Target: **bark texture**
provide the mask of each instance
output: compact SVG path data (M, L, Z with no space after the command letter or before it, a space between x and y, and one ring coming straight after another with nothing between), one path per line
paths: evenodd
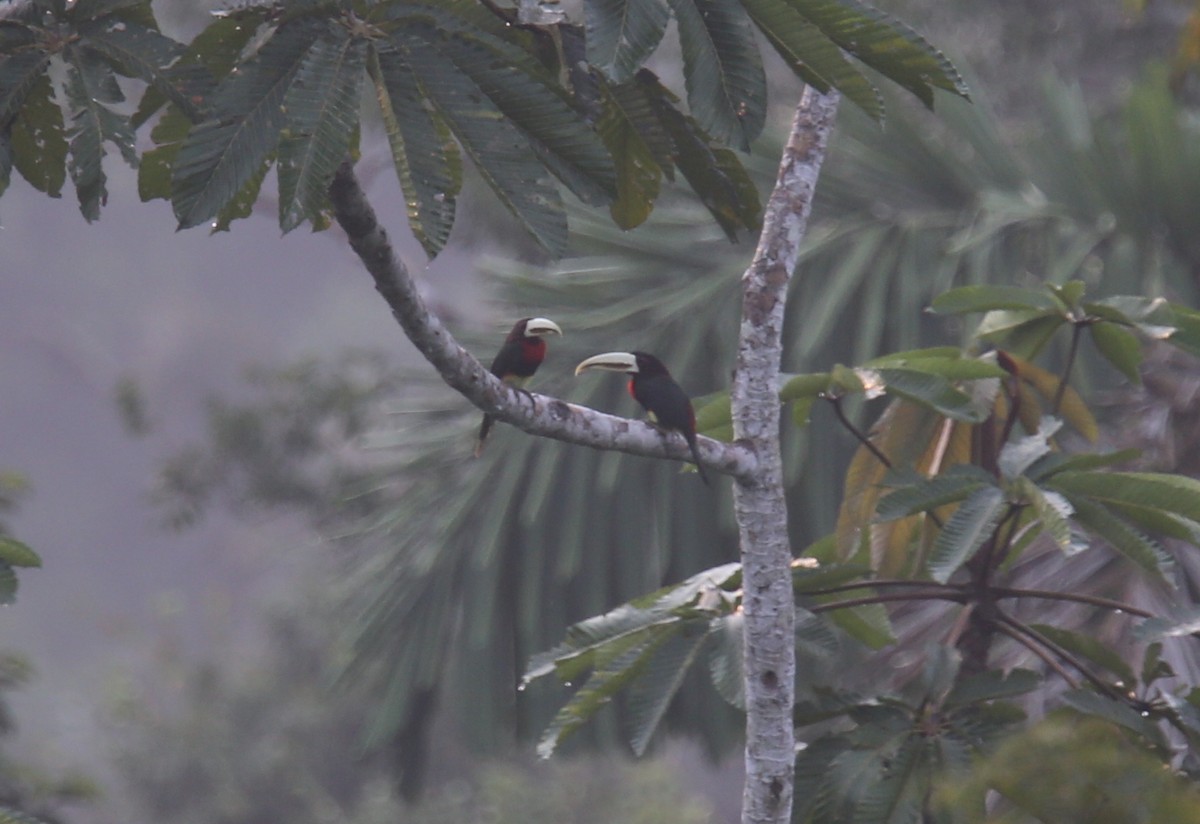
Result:
M692 456L681 434L663 432L642 421L618 417L542 395L521 393L498 380L476 359L460 345L424 303L405 265L399 260L348 162L342 163L331 185L330 196L336 219L408 338L437 370L444 381L483 411L528 433L595 448L620 451L640 456L687 460ZM755 453L744 447L699 436L697 445L706 470L747 478L756 473Z
M779 436L780 404L778 396L782 329L787 292L811 211L813 195L839 102L837 93L824 95L808 88L800 101L783 154L776 182L765 209L763 227L753 260L742 277L743 305L736 373L731 393L735 443L747 445L758 457L756 472L739 477L734 487L735 514L739 524L744 594L745 667L747 718L742 824L786 824L791 818L795 750L792 717L795 672L794 609L790 564L792 556L788 532Z

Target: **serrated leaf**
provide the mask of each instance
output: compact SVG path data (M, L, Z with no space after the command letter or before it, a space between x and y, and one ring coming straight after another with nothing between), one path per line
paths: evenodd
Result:
M24 49L0 59L0 132L3 132L16 116L24 104L27 96L45 75L51 56L49 52L38 49Z
M1107 360L1133 383L1140 386L1141 380L1139 369L1142 357L1140 342L1134 334L1115 324L1106 322L1092 323L1088 328L1093 341L1100 352Z
M835 88L875 120L881 121L883 117L883 102L880 93L855 66L846 60L841 49L824 35L819 28L809 22L786 0L743 0L743 5L761 31L776 51L802 80L822 92Z
M898 749L884 759L882 772L877 779L863 784L865 788L855 808L853 824L917 824L922 820L925 801L930 789L932 765L928 761L931 749L922 735L910 735L903 739Z
M964 97L968 97L965 83L947 58L906 25L884 13L856 0L788 0L804 17L822 30L832 41L864 63L915 94L927 107L933 108L933 88L940 88Z
M665 33L669 19L669 10L664 0L588 0L584 5L588 62L600 69L611 80L618 83L628 80L654 51Z
M994 479L983 470L973 465L957 465L934 477L898 488L881 499L875 511L875 520L882 522L909 516L963 500L983 486L994 486Z
M1031 313L1024 319L1056 310L1055 301L1045 290L1001 285L974 285L950 289L934 297L930 307L933 311L945 314L987 313L999 310L1008 310Z
M1033 512L1040 522L1043 532L1051 537L1060 550L1069 555L1073 554L1087 547L1073 540L1071 527L1069 519L1075 514L1074 508L1065 497L1056 492L1039 488L1027 478L1021 478L1019 487L1033 508Z
M674 147L676 166L731 241L736 241L740 229L758 230L761 219L761 207L758 193L753 181L731 150L713 146L710 139L693 119L684 115L675 108L670 93L648 72L639 72L638 79L651 95L655 110Z
M1090 529L1121 554L1157 578L1162 579L1164 572L1173 564L1170 556L1156 543L1113 514L1110 509L1097 503L1092 499L1076 493L1064 492L1065 497L1075 509L1075 518Z
M602 109L596 124L596 130L612 155L615 163L617 196L610 207L612 218L619 227L626 229L638 226L648 217L658 196L665 168L671 170L671 160L661 149L662 142L669 143L669 138L664 134L641 84L631 83L613 88L601 83ZM660 149L657 154L648 141L647 136L659 139Z
M1103 453L1089 453L1070 455L1060 452L1051 453L1038 461L1029 471L1029 476L1034 480L1039 482L1061 472L1097 469L1111 466L1133 460L1141 455L1141 450L1133 448Z
M42 563L40 557L27 545L12 538L0 536L0 561L14 567L25 567L34 568L41 567Z
M36 189L54 197L59 197L66 177L68 148L61 109L53 98L53 86L48 75L39 76L27 93L23 105L12 124L11 141L12 163L26 181Z
M90 222L99 218L100 208L107 200L106 177L101 163L106 154L103 144L106 140L112 142L131 166L137 166L137 156L134 146L135 136L127 118L106 107L104 102L120 102L123 98L110 69L81 50L68 49L65 55L68 64L65 88L70 115L68 167L75 187L82 215Z
M1007 508L1007 501L1002 490L994 486L986 486L975 491L962 503L940 531L934 545L929 563L929 571L932 578L940 583L945 583L962 564L972 557L975 553L991 536Z
M1200 520L1200 481L1180 475L1161 473L1129 472L1095 472L1073 471L1060 473L1054 477L1052 486L1070 495L1083 495L1107 502L1148 507L1176 513L1192 520Z
M685 80L691 112L703 129L718 140L748 151L750 142L761 132L765 119L767 90L766 79L750 19L738 0L668 0L675 13L683 56Z
M422 66L421 86L474 162L476 170L502 202L540 244L555 256L561 255L566 246L567 230L565 211L559 193L544 166L530 154L528 138L513 125L470 77L466 76L447 55L432 46L426 39L399 31L393 39L401 48L410 64Z
M347 31L338 27L311 45L299 66L283 100L286 116L278 151L277 168L280 195L279 204L280 225L285 234L306 219L316 222L328 203L328 187L338 166L345 160L358 124L360 95L367 50L366 40L350 37Z
M369 65L396 172L406 199L409 225L428 256L433 257L441 251L448 239L454 221L457 197L463 182L462 159L445 123L424 105L415 72L398 49L372 44Z
M976 404L971 396L954 386L951 381L941 375L912 368L883 368L878 370L887 392L927 407L949 418L970 423L977 423L984 420L991 411Z
M614 698L616 694L642 673L648 662L661 646L682 631L683 623L676 621L656 627L646 641L597 666L584 684L559 711L544 732L537 746L538 757L548 758L563 740L588 721L595 712Z
M673 697L678 691L705 643L707 634L706 627L692 625L690 629L673 636L659 647L627 689L627 703L631 724L630 745L636 756L643 756Z
M262 164L275 150L286 118L283 101L311 46L326 27L310 20L280 28L262 47L253 59L240 65L237 72L221 83L210 99L210 117L193 128L181 146L174 164L172 203L180 229L195 226L212 218L233 198L259 170Z
M183 54L184 46L151 27L126 19L106 17L80 25L79 32L84 47L101 56L123 75L140 79L156 88L183 111L191 116L196 116L199 112L186 83L177 85L180 75L172 75L167 68ZM182 77L191 77L186 72Z

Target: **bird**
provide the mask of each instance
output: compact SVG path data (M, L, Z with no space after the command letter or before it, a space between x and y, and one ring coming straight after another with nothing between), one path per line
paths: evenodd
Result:
M491 363L490 372L505 383L521 391L530 378L535 374L544 359L547 346L544 338L551 334L563 335L561 329L555 322L543 317L530 317L517 320ZM474 453L476 458L481 455L490 429L495 420L493 416L484 414Z
M645 352L633 351L629 352L610 352L589 357L577 366L575 372L577 376L590 368L629 373L628 392L647 411L652 422L661 429L680 432L689 446L700 476L706 485L709 481L700 460L697 443L695 416L690 399L658 358Z

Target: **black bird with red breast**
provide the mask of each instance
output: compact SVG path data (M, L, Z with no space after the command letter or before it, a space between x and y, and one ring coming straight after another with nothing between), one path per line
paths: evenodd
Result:
M490 369L491 373L505 383L521 390L543 362L547 348L545 336L552 334L562 335L560 327L551 320L541 317L522 318L515 323L493 360ZM495 418L484 414L474 454L479 458Z
M663 363L656 357L645 352L634 351L630 352L611 352L590 357L579 364L575 371L576 376L592 368L629 373L628 389L630 394L648 413L653 423L663 430L680 432L689 446L701 478L708 485L708 479L700 461L697 444L695 415L689 396L671 376Z

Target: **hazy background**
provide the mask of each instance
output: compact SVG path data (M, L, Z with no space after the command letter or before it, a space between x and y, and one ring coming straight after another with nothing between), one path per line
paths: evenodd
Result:
M383 347L406 359L415 355L337 230L314 235L303 228L281 238L269 202L262 216L236 224L232 233L176 232L168 204L138 202L133 173L109 156L110 200L99 222L88 226L80 217L72 192L55 201L33 191L17 175L0 204L0 468L21 472L33 486L9 526L43 556L45 569L22 572L18 603L0 621L0 650L26 653L39 671L35 683L12 698L19 729L16 753L42 764L73 766L106 779L103 706L123 683L152 672L166 649L232 662L252 648L265 606L283 595L302 561L320 552L320 540L298 521L281 516L248 520L215 513L195 530L168 531L146 499L160 462L172 449L203 437L206 399L217 393L236 393L246 364L280 364L353 346ZM1152 3L1148 17L1127 23L1120 0L1064 3L909 0L884 4L975 69L1013 130L1024 128L1032 84L1050 68L1083 81L1094 101L1117 97L1132 67L1169 44L1186 4ZM373 201L409 263L419 270L434 302L464 309L456 324L499 327L471 273L472 257L491 248L472 224L490 205L464 207L450 249L425 269L420 249L406 237L401 200L389 172L368 173ZM135 380L147 401L155 437L134 438L122 424L115 402L117 384ZM164 4L163 25L182 38L197 24L199 4Z

